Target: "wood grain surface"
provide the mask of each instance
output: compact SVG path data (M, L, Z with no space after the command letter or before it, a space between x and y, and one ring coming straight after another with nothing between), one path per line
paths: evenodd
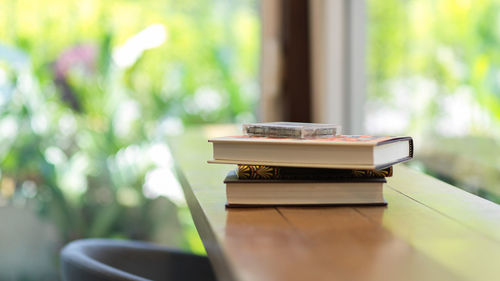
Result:
M206 140L212 137L237 134L233 126L217 126L192 129L180 136L170 138L169 143L177 164L178 174L195 223L217 275L220 280L439 280L500 280L500 206L400 165L395 167L393 176L384 187L384 195L388 203L388 207L312 207L226 208L225 188L223 182L225 174L236 165L206 164L212 156L211 146Z

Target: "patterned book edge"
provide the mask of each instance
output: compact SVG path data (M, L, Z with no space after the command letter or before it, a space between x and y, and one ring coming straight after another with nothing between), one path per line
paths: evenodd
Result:
M321 179L355 178L378 178L391 177L393 173L392 166L381 170L361 170L339 169L327 169L305 168L282 167L259 165L238 165L237 172L238 179L243 179L284 180Z

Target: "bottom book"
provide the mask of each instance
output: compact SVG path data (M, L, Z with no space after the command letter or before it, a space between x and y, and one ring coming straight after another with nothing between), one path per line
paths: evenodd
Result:
M233 170L227 176L224 182L226 185L227 207L290 206L335 205L386 205L383 195L383 185L386 181L385 178L341 179L319 180L246 180L239 179Z

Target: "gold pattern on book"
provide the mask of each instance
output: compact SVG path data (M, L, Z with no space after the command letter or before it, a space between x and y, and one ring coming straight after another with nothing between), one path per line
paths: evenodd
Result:
M260 179L264 180L281 179L323 179L346 178L370 178L374 177L379 178L388 177L392 176L392 167L381 170L360 170L338 169L295 168L289 167L280 167L260 165L242 165L238 165L237 174L239 179Z
M279 169L275 167L259 165L239 165L238 168L238 178L243 179L275 179L280 177Z

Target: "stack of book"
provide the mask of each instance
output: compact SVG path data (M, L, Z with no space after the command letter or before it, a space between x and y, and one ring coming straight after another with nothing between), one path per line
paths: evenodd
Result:
M244 126L245 135L210 139L213 145L213 159L209 163L237 164L237 169L229 173L225 180L228 206L306 205L386 205L383 195L383 186L386 177L392 176L394 164L409 160L413 157L413 142L411 137L387 137L338 135L340 128L331 126L318 124L301 124L279 123L279 127L269 129L270 123L259 123Z

